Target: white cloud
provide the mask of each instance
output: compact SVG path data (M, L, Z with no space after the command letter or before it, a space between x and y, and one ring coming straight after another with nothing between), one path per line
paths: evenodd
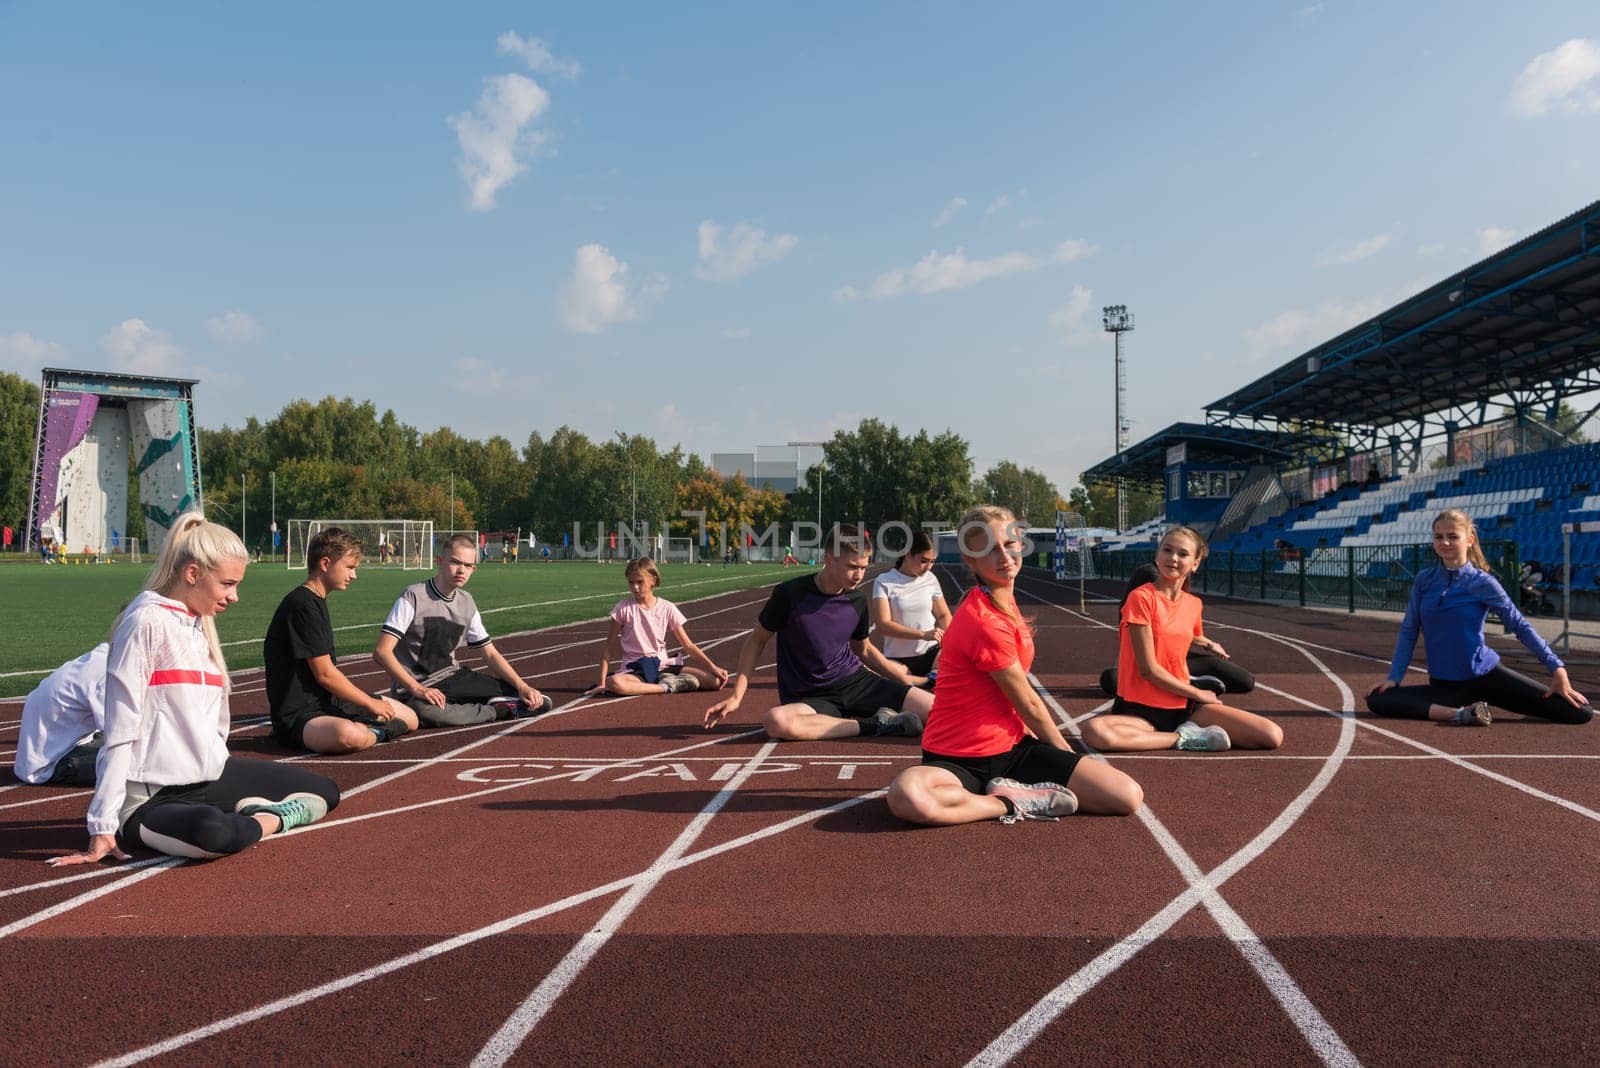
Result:
M497 49L499 53L520 57L533 71L574 79L581 73L581 66L576 60L558 59L551 52L546 42L538 38L524 38L511 30L497 37Z
M1370 257L1382 251L1390 242L1390 236L1386 234L1379 234L1374 236L1360 239L1346 244L1334 247L1324 252L1319 261L1323 265L1339 265L1353 263Z
M1039 262L1027 253L1008 253L987 259L968 260L962 247L952 253L930 252L913 267L892 269L881 274L872 282L864 294L849 285L835 292L835 301L852 300L864 296L875 301L915 293L924 294L967 287L994 277L1037 269Z
M1496 227L1485 227L1477 230L1479 254L1485 256L1490 255L1510 245L1517 237L1516 231L1508 228Z
M1051 326L1063 334L1068 345L1082 344L1094 337L1096 332L1091 315L1093 307L1093 291L1081 285L1073 285L1067 303L1060 308L1050 313L1049 320Z
M1446 247L1443 243L1430 243L1419 246L1416 253L1420 257L1430 257L1438 255L1444 252Z
M477 357L459 357L454 360L452 365L454 372L451 381L454 388L459 392L467 394L484 395L499 393L506 387L505 375L491 364Z
M549 94L531 79L516 73L485 78L484 89L472 111L451 116L446 120L456 133L461 152L458 167L470 190L469 205L474 210L486 211L494 208L498 192L524 170L546 140L546 134L524 128L544 112L549 104Z
M67 355L65 347L57 343L43 340L25 332L18 332L7 335L0 335L0 369L30 375L38 372L45 367L64 363Z
M936 228L945 225L968 204L967 198L957 196L950 199L939 212L931 224Z
M1600 111L1600 45L1586 38L1572 38L1554 49L1534 57L1517 77L1512 87L1507 106L1512 114L1524 117L1540 116L1555 110L1568 114Z
M663 437L677 442L692 441L701 441L718 438L721 434L721 425L715 422L697 422L687 417L673 404L669 403L657 409L655 422Z
M990 216L1010 205L1010 197L1007 195L1001 195L993 200L986 207L984 211L985 218Z
M1265 324L1246 330L1249 354L1252 359L1292 354L1328 339L1375 315L1394 302L1386 298L1374 298L1364 301L1327 303L1313 308L1286 310Z
M1086 241L1075 239L1070 239L1058 245L1051 256L1055 263L1070 263L1085 259L1098 252L1099 247Z
M662 275L647 276L636 293L629 290L628 265L617 259L602 245L591 243L580 247L575 254L572 273L563 290L562 299L563 318L568 330L578 333L598 334L614 323L636 320L641 317L645 308L661 299L668 289L668 280Z
M744 222L736 223L723 239L721 227L709 218L700 224L698 230L699 263L695 272L701 279L709 281L729 281L751 273L763 264L781 261L798 243L798 238L791 234L780 234L770 238L765 231Z
M174 373L183 354L182 349L173 344L168 333L152 328L141 319L135 318L123 321L101 338L101 346L117 363L117 369L129 373L161 376Z
M736 327L732 328L727 328L722 331L722 335L725 339L741 341L749 338L752 333L751 329L747 327Z
M234 311L228 311L219 316L209 318L206 323L208 334L215 341L221 343L245 343L258 340L265 336L265 331L259 322L247 313Z

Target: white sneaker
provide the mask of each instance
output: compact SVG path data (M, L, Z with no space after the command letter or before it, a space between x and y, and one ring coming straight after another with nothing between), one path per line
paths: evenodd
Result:
M1231 749L1231 739L1223 728L1216 726L1202 726L1189 719L1175 728L1179 738L1174 748L1185 751L1219 752Z
M1015 813L1001 818L1001 822L1009 824L1021 819L1044 820L1055 820L1062 816L1071 815L1078 809L1077 797L1063 785L1046 782L1029 785L1013 779L999 777L989 780L986 791L988 795L1006 798L1015 808Z

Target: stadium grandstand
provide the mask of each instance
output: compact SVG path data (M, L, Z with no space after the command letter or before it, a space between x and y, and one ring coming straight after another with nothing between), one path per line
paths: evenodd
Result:
M1165 515L1105 545L1146 555L1155 531L1179 522L1200 529L1230 570L1260 571L1263 592L1269 571L1348 575L1354 583L1407 584L1418 562L1426 566L1431 517L1449 506L1474 516L1491 558L1514 577L1520 563L1539 562L1548 586L1563 583L1562 554L1571 551L1570 590L1591 611L1600 606L1600 535L1577 536L1564 547L1563 526L1600 519L1600 448L1568 435L1600 411L1593 395L1600 387L1600 206L1600 200L1318 345L1205 407L1205 423L1176 423L1084 471L1085 482L1122 479L1163 489ZM1570 418L1557 419L1567 400L1577 399Z

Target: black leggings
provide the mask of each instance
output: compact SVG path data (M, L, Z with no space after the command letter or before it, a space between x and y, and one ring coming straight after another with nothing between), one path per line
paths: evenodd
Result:
M269 761L229 757L219 779L209 782L164 787L129 816L117 833L118 843L124 849L143 847L171 855L195 858L213 858L241 851L258 842L262 835L261 825L253 818L233 811L243 798L258 796L276 802L297 791L318 794L332 811L340 801L339 788L332 780L303 768Z
M486 703L495 698L518 696L517 690L503 680L466 668L461 668L453 674L430 685L445 695L446 703L442 708L419 698L411 698L406 702L417 714L420 723L424 726L464 726L510 718L510 711Z
M1233 661L1223 659L1208 653L1191 650L1187 657L1187 668L1190 676L1210 675L1222 680L1227 695L1249 693L1254 689L1255 681L1253 675ZM1100 687L1108 696L1117 696L1118 667L1110 667L1101 672Z
M1369 694L1366 700L1369 710L1380 716L1428 720L1431 706L1456 708L1481 700L1495 707L1523 715L1569 724L1582 724L1591 720L1592 708L1587 704L1577 708L1559 695L1543 696L1546 686L1501 664L1482 676L1467 680L1442 680L1430 676L1428 684L1399 686L1378 694Z

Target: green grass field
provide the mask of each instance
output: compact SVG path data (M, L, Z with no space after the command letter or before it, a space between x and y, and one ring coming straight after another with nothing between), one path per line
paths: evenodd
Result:
M96 566L0 566L0 634L7 636L0 648L0 697L26 695L46 673L105 639L119 608L139 591L150 567L122 563ZM621 564L484 564L469 585L492 636L604 616L615 602L628 594ZM281 598L303 579L303 571L290 571L281 564L252 564L241 586L239 602L217 619L231 669L261 665L261 644L270 618ZM332 596L329 603L340 656L371 651L394 598L407 585L425 579L430 572L365 567L349 590ZM769 563L731 566L662 565L661 596L679 602L792 577L797 573Z

